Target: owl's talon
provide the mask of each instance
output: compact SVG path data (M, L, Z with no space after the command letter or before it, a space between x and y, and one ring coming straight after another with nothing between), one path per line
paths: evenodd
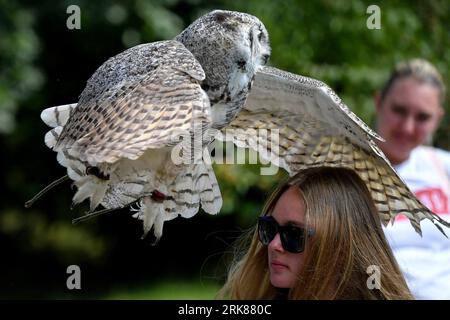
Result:
M161 203L168 198L165 194L157 190L152 190L150 198L156 202Z

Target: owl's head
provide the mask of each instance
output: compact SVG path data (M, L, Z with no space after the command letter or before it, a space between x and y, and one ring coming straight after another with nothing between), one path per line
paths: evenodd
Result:
M247 74L251 79L259 67L266 64L270 56L270 47L268 33L262 22L254 16L245 13L219 10L215 10L197 19L180 34L174 39L183 43L193 54L202 66L206 74L206 81L213 85L219 85L224 81L226 76L231 74L235 70Z

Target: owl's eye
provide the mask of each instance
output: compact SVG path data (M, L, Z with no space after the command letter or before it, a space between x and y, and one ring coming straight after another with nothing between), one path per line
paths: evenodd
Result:
M244 60L240 60L238 61L237 62L238 68L244 70L246 66L246 61Z

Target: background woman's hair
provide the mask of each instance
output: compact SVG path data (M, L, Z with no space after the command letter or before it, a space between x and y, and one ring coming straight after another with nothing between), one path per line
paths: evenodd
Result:
M413 299L389 246L386 241L379 216L369 192L364 183L354 171L348 169L321 167L302 171L279 186L269 198L263 210L263 214L271 214L274 207L283 192L291 186L299 187L306 205L305 223L316 231L314 236L306 241L304 266L298 278L297 285L289 290L288 298L293 299ZM273 299L277 297L278 290L270 284L267 255L267 247L261 245L256 230L254 230L250 245L243 256L238 257L230 270L228 280L218 295L219 298L248 299ZM380 268L381 289L369 289L367 282L370 275L366 272L370 265Z
M439 101L442 106L445 100L446 91L442 76L438 71L431 63L426 60L422 59L413 59L408 61L400 62L396 65L388 80L385 84L381 92L381 99L384 100L387 94L395 82L396 80L409 77L412 77L424 83L430 84L438 89L439 93Z

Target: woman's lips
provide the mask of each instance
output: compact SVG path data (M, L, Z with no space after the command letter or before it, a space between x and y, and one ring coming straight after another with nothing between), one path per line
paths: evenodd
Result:
M275 260L271 262L271 265L272 269L276 270L280 270L287 269L288 267L287 265Z

